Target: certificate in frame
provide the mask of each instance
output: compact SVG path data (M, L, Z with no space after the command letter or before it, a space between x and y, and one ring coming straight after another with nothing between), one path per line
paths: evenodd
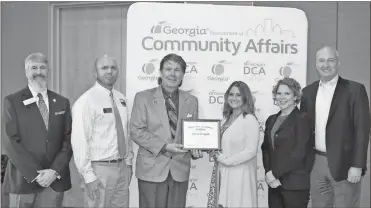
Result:
M182 142L184 150L203 150L208 151L213 150L217 150L221 148L220 139L220 125L221 121L216 119L182 119Z

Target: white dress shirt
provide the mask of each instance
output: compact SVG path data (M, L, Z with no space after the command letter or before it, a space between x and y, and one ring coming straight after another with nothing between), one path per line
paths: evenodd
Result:
M78 172L83 176L85 183L89 183L95 181L97 177L91 165L91 161L104 161L108 160L119 159L119 155L117 137L117 133L115 125L115 118L110 96L110 91L96 82L94 86L84 93L74 104L72 110L72 126L71 141L74 157ZM126 99L123 94L118 91L113 89L113 96L121 118L125 135L126 152L125 161L127 165L132 165L132 161L133 156L131 140L129 139L128 128L128 114L126 106ZM109 111L106 109L112 109Z
M47 107L47 108L49 112L49 102L47 93L47 89L46 89L42 92L40 92L43 97L43 99ZM39 105L38 100L39 102L39 97L37 95L38 93L29 85L28 84L29 90L30 90L33 97L34 99L35 97L37 106Z
M315 148L320 151L325 152L326 152L326 127L328 119L329 113L330 108L334 93L339 77L337 74L333 79L325 83L321 81L320 80L316 99L316 105L315 110L316 108L315 119Z

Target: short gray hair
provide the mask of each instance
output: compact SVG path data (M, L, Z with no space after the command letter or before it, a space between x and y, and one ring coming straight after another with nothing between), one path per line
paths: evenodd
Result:
M48 63L47 59L45 55L41 53L33 53L29 55L28 55L25 60L25 69L28 69L29 68L31 63L34 62L39 62L43 63L48 64Z

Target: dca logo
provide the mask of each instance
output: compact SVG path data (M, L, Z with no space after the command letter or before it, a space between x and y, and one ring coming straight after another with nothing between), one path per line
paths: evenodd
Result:
M214 90L210 92L209 93L209 104L216 104L214 103L220 104L224 104L224 92L217 92Z
M162 32L162 28L166 22L167 21L161 21L159 22L151 28L151 33L153 34L157 34Z
M292 72L292 68L294 64L295 63L292 62L288 63L280 68L279 70L279 74L283 77L288 77L290 76Z
M244 64L244 75L261 76L262 76L266 75L265 68L265 64L263 63L255 63L248 61L247 60Z
M148 81L152 81L157 80L158 76L157 76L154 74L158 60L159 59L153 59L142 65L142 69L143 75L138 76L138 79L141 80Z
M266 69L265 71L266 64L264 63L258 63L247 61L244 63L243 70L244 78L248 80L249 81L255 81L253 80L259 81L263 79L266 75Z
M223 75L225 71L225 65L228 64L230 64L223 60L218 62L212 66L211 71L213 75L214 76L208 76L207 79L211 81L215 81L224 82L229 80L229 77L227 77L223 76Z
M198 73L197 68L196 69L197 62L186 62L187 65L186 70L186 74L197 73Z

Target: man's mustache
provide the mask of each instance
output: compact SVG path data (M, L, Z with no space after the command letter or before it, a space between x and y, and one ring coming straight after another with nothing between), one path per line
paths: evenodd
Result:
M45 75L39 74L35 75L33 75L33 79L38 78L36 77L46 78Z

